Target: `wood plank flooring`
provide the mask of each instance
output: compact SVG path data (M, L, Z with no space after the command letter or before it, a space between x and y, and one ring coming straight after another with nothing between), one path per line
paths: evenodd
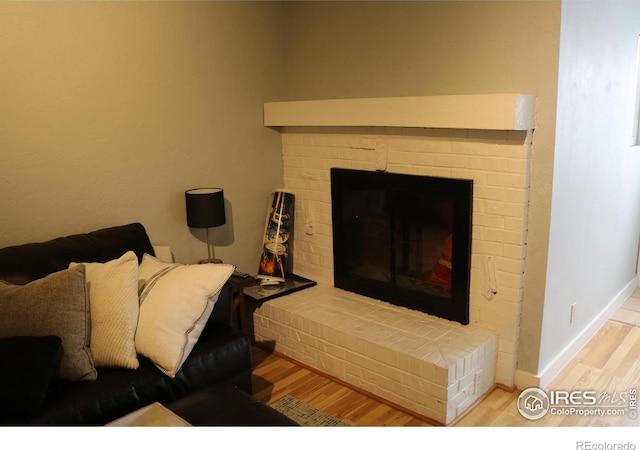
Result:
M611 319L612 320L631 325L636 326L640 326L640 288L634 292L630 298L625 301L621 308L615 313Z
M290 395L347 423L354 426L427 426L431 424L409 414L370 397L328 377L301 366L290 360L274 355L254 346L253 351L254 366L253 383L254 397L269 405L286 395Z
M288 394L317 408L353 426L375 427L380 426L430 426L434 424L425 418L417 417L409 412L372 397L283 357L277 356L258 347L253 347L254 366L253 379L254 397L269 404ZM640 327L610 319L597 334L549 385L547 389L590 390L612 394L626 392L632 388L640 389ZM496 388L455 422L454 426L467 427L513 426L524 427L561 427L640 426L640 420L631 418L628 414L617 416L546 415L543 419L534 421L526 419L517 411L516 404L520 391L510 392Z

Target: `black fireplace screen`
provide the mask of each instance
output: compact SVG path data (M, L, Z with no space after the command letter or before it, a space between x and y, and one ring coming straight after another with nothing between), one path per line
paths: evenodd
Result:
M336 287L465 324L469 324L469 296L472 199L473 181L465 180L333 168L331 173L334 267L334 283Z

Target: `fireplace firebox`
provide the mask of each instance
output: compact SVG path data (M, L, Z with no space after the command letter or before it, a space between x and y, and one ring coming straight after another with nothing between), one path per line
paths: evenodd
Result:
M335 287L465 324L469 324L469 299L473 181L467 180L335 168L331 170L331 191Z

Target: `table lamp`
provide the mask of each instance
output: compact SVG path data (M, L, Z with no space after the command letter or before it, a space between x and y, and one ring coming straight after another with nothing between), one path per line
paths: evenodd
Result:
M213 227L224 225L226 222L223 189L219 188L197 188L185 191L187 223L190 228L206 228L206 235L208 250L208 259L200 261L200 263L222 263L222 260L215 258L213 246L210 241L209 229Z

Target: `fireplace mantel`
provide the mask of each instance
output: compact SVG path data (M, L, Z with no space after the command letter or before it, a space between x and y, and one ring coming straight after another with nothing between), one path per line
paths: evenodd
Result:
M340 99L275 102L264 103L264 126L344 126L472 129L497 130L530 130L535 128L535 96L520 94L482 94L480 95L460 95Z

